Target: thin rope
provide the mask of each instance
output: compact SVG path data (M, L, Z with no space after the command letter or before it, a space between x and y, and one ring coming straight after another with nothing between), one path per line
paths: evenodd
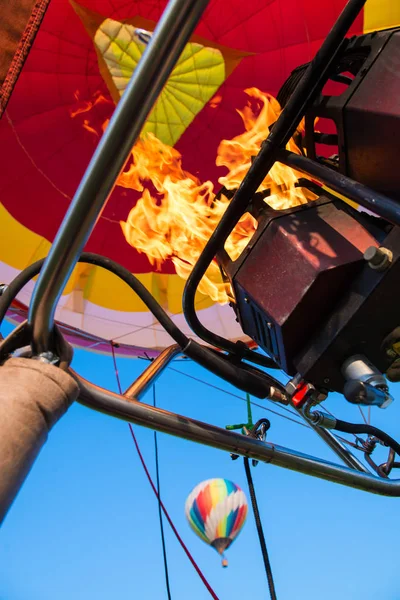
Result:
M332 433L334 437L357 450L361 451L364 453L365 451L363 447L361 447L359 443L355 443L335 433L331 432ZM362 442L361 438L355 438L357 439L361 442L360 443Z
M209 383L201 379L169 366L168 369L218 391L226 394L245 402L247 401L241 396ZM251 400L251 405L272 413L282 418L309 429L312 429L308 424L282 414L282 413L262 405ZM363 440L355 434L353 435L357 443L355 443L335 433L333 435L344 443L356 450L364 452L363 444ZM283 406L278 407L294 416L297 414ZM324 410L334 417L334 414L324 406ZM139 358L151 361L151 360L147 355ZM264 399L267 401L273 403L270 399Z
M139 447L137 440L132 427L131 423L128 423L129 429L141 463L151 487L166 518L180 544L211 596L215 600L219 600L219 599L202 572L180 536L168 512L159 496L156 488ZM122 394L122 388L119 376L113 342L110 342L113 361L117 384L120 394Z
M207 589L214 600L219 600L218 597L213 590L200 569L180 536L173 523L162 501L158 498L160 506L172 529L174 533L186 554ZM156 488L152 480L140 450L131 424L128 423L132 437L136 447L138 454L147 477L152 488L156 496L158 497Z
M241 396L228 391L224 389L209 383L201 379L183 372L179 370L172 367L168 367L168 370L171 370L195 381L203 384L211 388L231 396L240 400L246 402L246 399ZM277 415L288 420L293 422L297 424L310 429L310 426L296 419L288 417L275 410L266 407L251 400L252 405ZM281 406L280 405L280 409L284 410L295 417L295 413L285 407ZM273 400L265 399L267 401L273 403Z
M271 600L277 600L271 565L269 557L264 534L259 512L256 495L249 462L249 457L244 457L244 463L253 511L263 559L267 578L270 596Z
M211 388L231 396L245 402L247 400L241 396L209 383L201 379L181 371L172 367L168 367L168 369L205 385ZM253 401L250 401L251 405L272 413L284 419L306 428L311 429L309 425L298 420L287 416L281 413ZM359 445L363 440L354 434L355 439L360 443L355 443L335 433L334 436L343 442L357 450L364 452L363 447ZM290 414L295 415L291 410L281 406L279 408L286 411ZM327 412L333 416L335 416L329 410L324 407ZM265 399L269 402L273 402L267 399Z
M197 378L172 367L168 367L168 369L205 385L216 390L231 396L244 402L247 400L241 396L209 383L199 378ZM272 413L282 418L292 422L305 428L312 429L308 424L297 420L253 401L249 401L251 405ZM333 432L334 437L340 440L344 443L359 451L364 452L364 447L360 445L364 441L355 434L356 443L353 442ZM293 412L285 407L280 406L281 409L295 415ZM333 417L335 415L326 409ZM269 402L273 402L267 399L265 399Z
M162 545L163 556L165 577L168 600L171 600L171 595L169 577L167 556L165 540L163 518L160 502L158 502L158 506L160 529ZM159 464L159 458L158 447L157 432L154 430L155 461L156 471L156 483L157 495L160 500L161 497L160 487ZM153 406L156 407L156 394L155 385L153 385Z
M368 422L361 407L362 406L358 406L360 412L363 420L365 424L368 424Z

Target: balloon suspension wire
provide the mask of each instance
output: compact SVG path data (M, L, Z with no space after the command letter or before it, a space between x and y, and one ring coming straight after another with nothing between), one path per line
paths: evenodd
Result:
M162 546L165 576L166 588L168 600L171 600L171 595L169 577L167 554L165 540L164 527L162 511L160 501L161 497L160 488L159 463L159 455L158 448L157 431L154 431L155 464L156 470L156 486L158 498L158 507L160 530ZM156 388L153 384L153 406L156 407Z
M194 376L177 369L169 366L168 369L218 391L245 402L247 401L241 396L219 387L208 382L203 379ZM295 418L289 417L282 413L262 405L251 400L250 404L256 407L269 412L303 427L311 430L311 426L306 423L302 422ZM353 433L356 443L355 443L335 433L335 437L356 450L364 452L364 449L362 444L364 440ZM279 409L288 413L294 417L298 416L293 411L283 406L279 405ZM333 414L324 405L324 410L333 416ZM268 399L264 400L275 405L275 403Z
M151 487L158 501L160 507L178 541L209 593L214 600L219 600L219 599L191 554L177 530L169 514L162 501L148 469L138 443L131 423L128 423L131 435L138 455L141 463ZM122 394L122 388L119 375L113 341L111 341L110 344L116 379L120 394Z
M248 457L244 457L244 463L245 469L249 490L254 516L258 535L263 558L268 584L270 596L271 600L277 600L271 565L269 557L264 534L259 512L257 500Z

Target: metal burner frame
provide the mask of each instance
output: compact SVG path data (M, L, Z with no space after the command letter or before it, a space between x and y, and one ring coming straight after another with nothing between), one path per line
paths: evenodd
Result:
M41 273L31 301L28 320L32 333L32 348L38 354L52 350L52 336L56 306L69 277L94 227L154 103L208 4L208 0L170 0L150 42L97 148L58 232ZM207 330L200 322L194 309L194 298L200 280L241 216L246 211L249 201L274 163L278 161L314 177L335 191L371 210L395 225L400 225L400 204L324 166L284 149L309 107L326 82L331 66L346 41L346 34L367 0L349 0L261 148L251 167L195 266L187 283L184 295L184 313L191 328L201 338L215 347L232 352L237 351L237 346ZM177 346L170 346L156 359L122 396L98 387L72 372L80 386L80 402L93 409L137 424L203 444L362 490L389 496L400 496L400 480L382 479L373 475L329 431L313 427L345 463L346 467L223 429L141 403L139 398L167 365L182 350Z

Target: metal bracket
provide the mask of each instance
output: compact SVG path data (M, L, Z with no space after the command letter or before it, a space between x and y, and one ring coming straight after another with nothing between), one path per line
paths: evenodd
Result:
M391 480L378 477L354 468L349 468L280 446L231 431L181 415L145 404L135 399L126 397L101 388L89 382L70 370L80 386L80 403L88 407L118 418L152 429L229 452L255 459L261 462L268 463L350 487L386 496L400 497L400 480Z
M151 363L144 372L128 389L124 395L119 395L90 383L70 369L71 373L80 385L80 403L88 407L118 418L152 429L242 456L246 456L260 462L268 463L361 490L388 496L400 497L400 480L392 481L371 475L365 467L328 431L316 426L311 426L350 468L349 468L261 440L252 435L245 435L231 431L143 403L138 400L177 354L178 350L176 346L172 346L164 351L160 357ZM136 390L136 397L132 396L132 390ZM254 429L258 433L259 421Z
M126 91L119 104L83 178L55 240L37 283L30 307L29 324L33 330L34 351L38 354L50 350L56 305L83 248L154 103L207 5L209 0L170 0ZM169 348L148 367L139 379L122 395L114 394L85 380L71 370L80 387L80 402L93 409L159 431L251 458L373 493L391 496L400 496L400 481L391 481L368 474L363 466L328 432L316 427L316 431L351 468L345 467L247 436L223 429L141 403L137 400L176 354L179 350ZM223 217L195 267L186 287L186 307L185 314L188 318L198 282L243 211L264 177L277 159L295 166L295 158L282 150L296 128L305 110L325 81L328 70L350 26L365 4L365 0L349 0L290 101L282 113ZM393 223L400 223L400 209L389 199L381 197L364 187L355 184L360 193L359 203L373 193L377 211ZM191 323L193 330L199 329L203 337L208 334L192 313ZM303 160L298 168L310 174L315 166L311 161ZM330 179L331 171L316 174L323 181ZM217 346L223 348L226 341L221 338ZM338 188L349 188L336 182ZM237 345L233 345L232 352L237 351Z

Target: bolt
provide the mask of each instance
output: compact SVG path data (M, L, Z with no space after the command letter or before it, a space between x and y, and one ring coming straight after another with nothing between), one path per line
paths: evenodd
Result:
M0 296L2 296L4 294L8 287L7 284L0 284Z
M368 263L369 267L375 270L382 271L389 267L393 259L393 255L391 251L383 247L378 248L373 245L365 250L364 254L364 258Z
M247 297L244 298L245 303L249 303L249 298Z
M328 378L326 378L323 380L325 384L328 384L330 381L330 379Z

